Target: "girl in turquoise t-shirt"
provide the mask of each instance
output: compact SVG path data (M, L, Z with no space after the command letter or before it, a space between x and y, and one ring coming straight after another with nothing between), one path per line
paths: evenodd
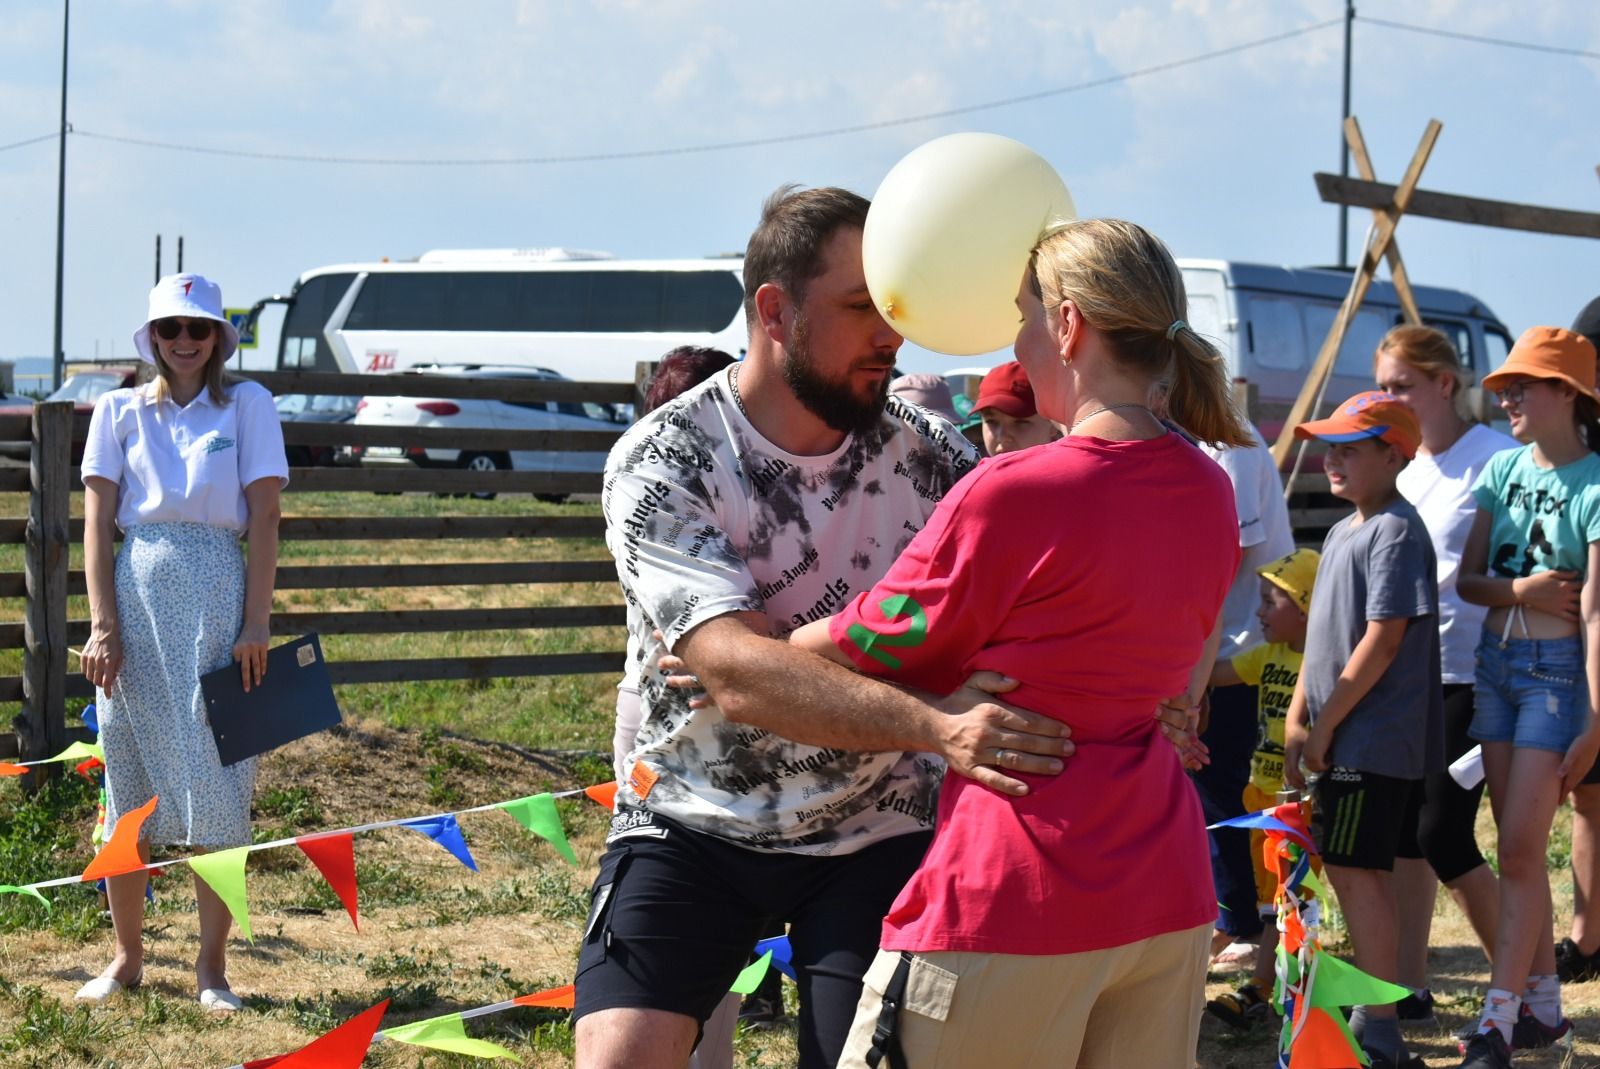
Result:
M1474 719L1469 733L1483 744L1484 764L1499 837L1501 896L1491 979L1478 1034L1468 1043L1462 1069L1510 1069L1510 1047L1548 1046L1572 1028L1561 1010L1554 952L1546 847L1557 804L1587 773L1600 749L1600 483L1600 395L1595 391L1595 348L1579 334L1537 326L1524 333L1501 368L1484 380L1510 418L1512 434L1526 446L1493 456L1472 491L1479 507L1463 555L1457 589L1464 600L1490 607L1477 653Z

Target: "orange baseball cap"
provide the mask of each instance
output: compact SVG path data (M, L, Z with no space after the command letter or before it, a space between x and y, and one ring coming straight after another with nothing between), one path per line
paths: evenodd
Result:
M1482 380L1483 388L1497 392L1514 377L1523 376L1535 379L1556 379L1565 382L1592 399L1600 401L1596 388L1596 348L1584 335L1557 327L1536 326L1527 329L1517 341L1502 366Z
M1412 411L1388 392L1375 390L1361 393L1342 403L1329 418L1298 424L1294 431L1296 438L1309 439L1314 438L1329 442L1348 442L1368 438L1378 438L1395 446L1408 460L1414 457L1421 442L1420 428Z

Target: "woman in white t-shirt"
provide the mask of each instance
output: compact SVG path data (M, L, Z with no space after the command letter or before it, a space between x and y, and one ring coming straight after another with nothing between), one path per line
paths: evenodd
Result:
M219 288L198 274L164 277L150 293L147 321L134 334L135 349L159 374L144 386L108 392L95 404L82 464L85 499L85 556L92 631L81 656L85 677L95 685L106 764L106 828L109 835L121 817L156 798L159 802L141 830L140 854L147 863L152 842L201 851L248 845L255 761L222 766L207 722L199 675L238 661L246 691L265 673L277 553L279 497L288 475L281 429L270 393L256 383L227 381L223 368L238 346L238 333L223 315ZM116 946L112 964L78 991L77 999L96 1004L140 983L143 970L142 924L147 871L107 879ZM200 1005L226 1013L240 1006L224 974L231 915L220 897L196 876L201 945L196 967ZM114 527L124 531L124 546L113 562ZM241 536L249 540L248 563L240 547Z
M1470 381L1448 336L1435 328L1409 325L1392 328L1375 351L1374 372L1377 383L1414 411L1422 432L1422 446L1397 480L1398 489L1418 511L1430 534L1438 564L1441 651L1447 761L1453 761L1476 745L1467 732L1473 717L1474 654L1487 609L1464 602L1455 589L1461 555L1478 506L1470 490L1492 455L1519 446L1511 437L1465 418L1460 411L1462 388ZM1426 957L1436 891L1435 874L1468 918L1486 951L1493 946L1498 908L1498 881L1476 845L1474 829L1483 786L1463 789L1444 770L1426 777L1407 812L1395 872L1400 909L1400 982L1420 990L1399 1006L1403 1018L1426 1019L1432 1017L1431 996L1427 990Z

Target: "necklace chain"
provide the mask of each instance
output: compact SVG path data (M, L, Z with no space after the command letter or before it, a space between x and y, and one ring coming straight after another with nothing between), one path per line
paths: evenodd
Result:
M1079 418L1069 427L1069 434L1074 433L1079 426L1098 415L1115 410L1134 408L1142 409L1148 412L1149 410L1146 404L1134 402L1128 402L1102 406Z
M748 413L743 402L738 385L739 374L742 364L736 363L731 366L729 378L731 391L735 403L740 412L748 418Z

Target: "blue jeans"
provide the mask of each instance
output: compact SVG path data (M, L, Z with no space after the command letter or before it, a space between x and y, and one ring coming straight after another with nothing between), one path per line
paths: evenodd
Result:
M1577 636L1559 639L1508 639L1485 631L1478 647L1475 683L1475 713L1469 734L1481 742L1510 742L1516 747L1546 750L1563 754L1587 727L1590 712L1581 639Z

